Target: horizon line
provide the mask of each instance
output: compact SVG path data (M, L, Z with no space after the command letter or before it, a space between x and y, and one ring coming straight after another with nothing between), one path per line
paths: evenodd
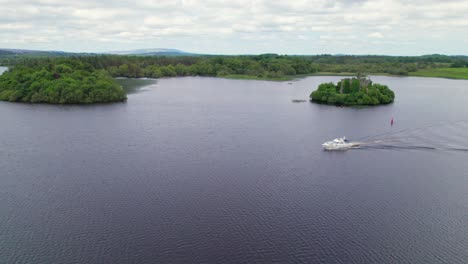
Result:
M7 48L0 47L0 50L15 51L38 52L52 52L76 54L117 55L122 56L126 56L137 55L139 54L118 54L112 52L129 52L133 51L157 49L166 50L170 50L178 52L182 54L192 55L221 56L257 56L262 55L273 54L281 56L322 56L326 55L335 56L377 56L400 57L416 57L436 55L449 56L454 56L452 57L461 56L468 56L464 54L449 54L437 53L414 55L400 55L378 54L363 54L341 53L331 53L301 54L279 53L272 52L260 53L256 54L256 53L229 54L217 53L203 53L191 52L179 49L173 48L138 48L126 50L122 50L98 51L93 52L85 51L74 51L58 50L48 49L44 50L40 49ZM164 53L166 51L160 51L160 53ZM172 51L167 51L168 54ZM145 52L140 55L145 55ZM157 53L158 51L153 52Z

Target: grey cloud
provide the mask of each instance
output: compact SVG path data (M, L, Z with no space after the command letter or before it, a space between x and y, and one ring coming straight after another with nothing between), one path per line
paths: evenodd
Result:
M273 1L269 0L250 0L226 1L205 0L113 1L108 0L98 1L26 0L12 1L0 0L0 45L12 48L43 48L78 51L110 50L127 48L168 47L211 53L215 50L219 52L259 53L271 50L261 50L266 47L283 53L319 53L324 50L333 53L383 53L390 48L387 43L397 40L403 43L412 43L401 47L400 53L440 52L453 53L467 53L467 49L455 43L466 43L468 32L468 1L440 1L347 0L332 1L322 0ZM432 36L439 41L433 46L427 45ZM418 44L428 48L410 50ZM201 50L193 50L195 42ZM359 34L360 38L348 38ZM368 46L372 40L376 46ZM87 43L84 46L76 43ZM81 50L85 47L90 50Z

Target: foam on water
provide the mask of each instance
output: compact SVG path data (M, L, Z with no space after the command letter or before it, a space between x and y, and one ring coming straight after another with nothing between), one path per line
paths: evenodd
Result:
M425 126L408 129L404 129L392 132L366 137L358 142L358 149L383 149L406 150L442 151L455 151L468 152L468 140L462 133L468 129L468 125L467 121L462 120L455 122L447 122L431 124Z

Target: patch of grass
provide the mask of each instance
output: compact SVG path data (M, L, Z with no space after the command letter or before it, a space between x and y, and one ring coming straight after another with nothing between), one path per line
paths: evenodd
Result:
M431 68L429 69L424 69L409 73L410 76L431 77L451 78L454 79L468 79L468 68Z
M292 76L272 77L261 77L248 75L236 74L229 74L231 75L219 76L221 78L233 79L250 80L258 80L277 81L288 81L297 78L296 76Z
M237 74L233 74L222 76L218 76L221 78L233 79L252 80L257 80L278 81L289 81L297 79L304 78L310 76L355 76L356 74L357 73L345 72L340 73L330 72L315 72L317 73L305 74L289 75L278 77L262 77L247 75Z

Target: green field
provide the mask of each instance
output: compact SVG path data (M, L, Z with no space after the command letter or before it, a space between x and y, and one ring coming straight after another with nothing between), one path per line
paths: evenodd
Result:
M433 77L449 78L458 79L468 79L468 68L430 68L428 69L424 69L409 73L410 76Z

